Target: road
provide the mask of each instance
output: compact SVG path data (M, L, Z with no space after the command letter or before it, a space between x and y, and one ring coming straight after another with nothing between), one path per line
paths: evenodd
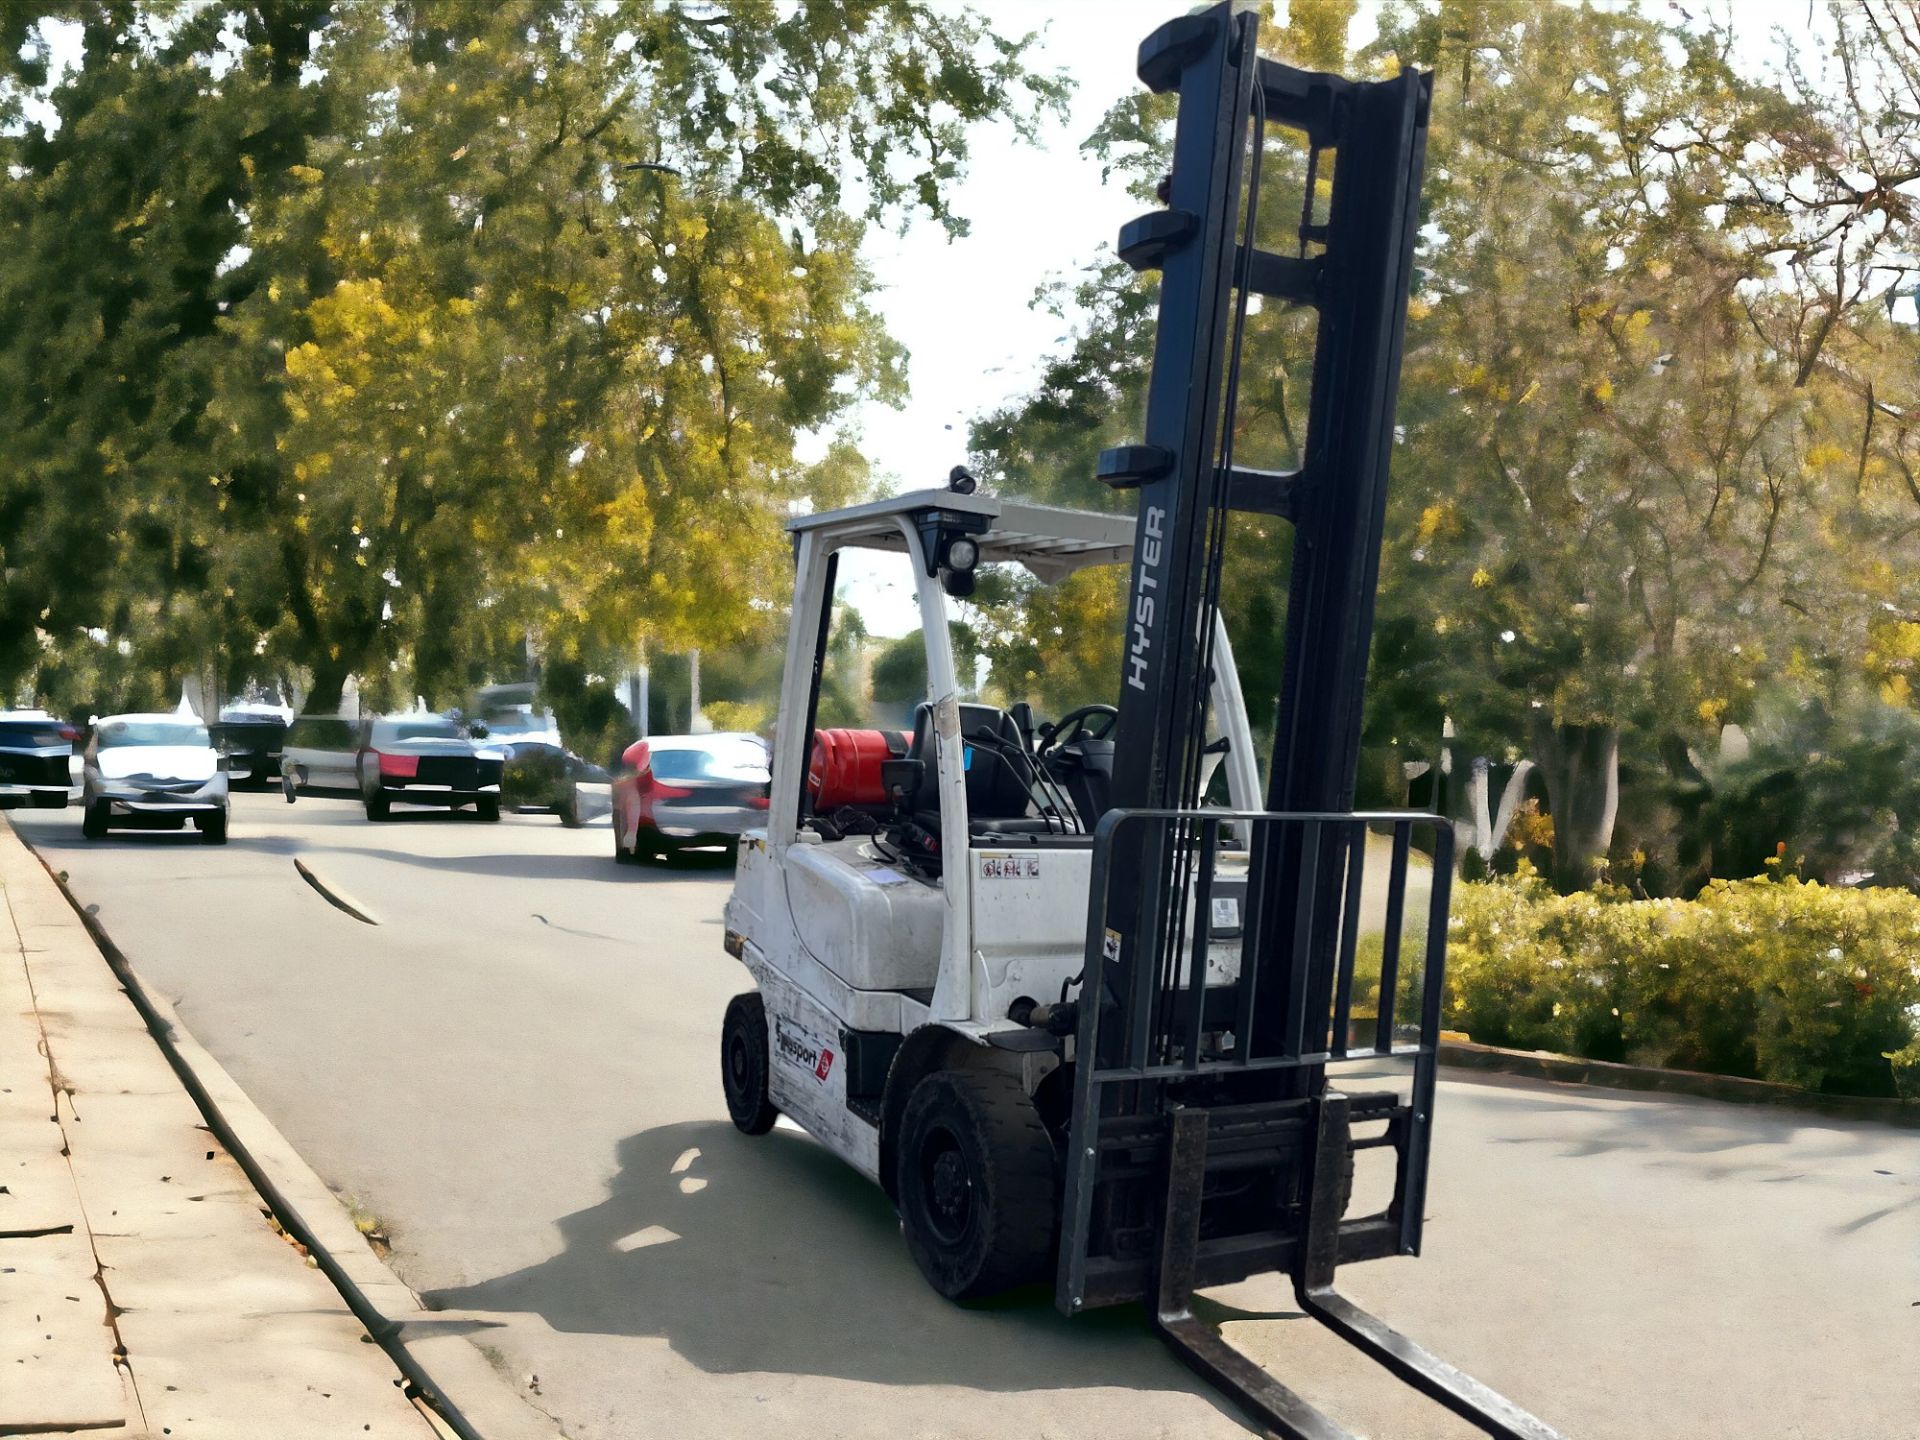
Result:
M387 1227L398 1273L433 1303L478 1319L474 1340L577 1440L780 1435L892 1437L1235 1437L1247 1433L1124 1312L1063 1321L1039 1295L965 1311L936 1298L914 1271L885 1198L790 1128L750 1140L727 1125L717 1077L717 1022L746 976L721 950L720 910L730 875L717 861L617 868L605 822L569 832L547 817L509 817L496 825L424 812L374 826L348 801L242 795L224 849L165 834L81 840L78 811L9 813L184 1020L323 1176ZM1456 1079L1442 1083L1425 1258L1350 1267L1344 1290L1574 1437L1920 1438L1920 1146L1912 1132L1818 1116L1523 1082ZM1472 1434L1353 1361L1268 1279L1209 1297L1233 1339L1363 1433L1403 1440ZM368 926L332 907L297 876L295 856L379 923Z

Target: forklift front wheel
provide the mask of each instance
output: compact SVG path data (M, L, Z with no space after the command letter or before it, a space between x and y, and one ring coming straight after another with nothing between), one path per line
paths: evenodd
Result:
M762 997L755 991L736 995L729 1003L723 1022L722 1045L722 1077L728 1111L735 1126L746 1135L763 1135L771 1129L779 1113L769 1097L768 1082L770 1063L766 1019Z
M1056 1226L1057 1195L1054 1148L1038 1112L1014 1075L997 1069L940 1070L922 1079L908 1099L897 1150L896 1193L908 1247L923 1274L940 1293L955 1301L984 1298L1045 1277L1049 1268Z

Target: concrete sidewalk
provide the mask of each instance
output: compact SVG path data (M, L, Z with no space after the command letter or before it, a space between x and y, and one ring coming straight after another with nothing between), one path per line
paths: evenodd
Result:
M74 1432L185 1437L391 1437L430 1440L444 1432L406 1397L394 1360L370 1339L329 1281L268 1217L260 1195L216 1140L89 934L45 870L4 822L0 827L0 1434Z

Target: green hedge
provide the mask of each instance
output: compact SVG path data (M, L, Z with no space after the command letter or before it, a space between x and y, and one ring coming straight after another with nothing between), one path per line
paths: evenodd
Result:
M1534 875L1455 886L1448 961L1446 1014L1450 1025L1482 1043L1761 1078L1831 1093L1920 1096L1920 897L1906 890L1836 888L1792 878L1715 881L1694 900L1637 900L1615 889L1560 896Z

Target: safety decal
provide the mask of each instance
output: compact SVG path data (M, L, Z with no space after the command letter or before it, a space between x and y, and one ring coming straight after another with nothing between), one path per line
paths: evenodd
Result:
M982 856L980 862L980 876L984 879L1005 879L1038 878L1040 874L1040 862L1038 857L1014 857Z

